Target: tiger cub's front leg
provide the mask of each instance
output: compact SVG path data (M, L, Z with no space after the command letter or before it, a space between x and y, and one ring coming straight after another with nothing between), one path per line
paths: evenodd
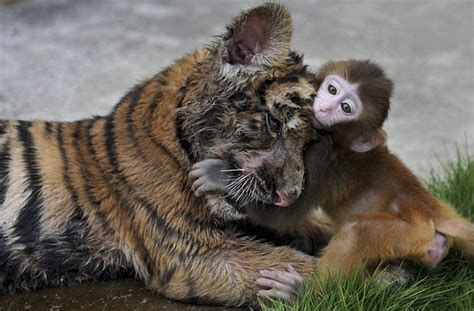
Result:
M164 294L165 297L175 300L208 305L241 306L258 306L257 292L267 287L256 284L260 271L267 269L285 269L289 263L302 274L303 278L308 279L314 275L314 269L316 265L316 258L302 253L287 247L276 247L243 238L241 239L233 238L225 241L221 248L204 250L206 255L198 256L181 261L172 255L168 257L169 262L174 262L164 273L158 274L147 282L150 287Z

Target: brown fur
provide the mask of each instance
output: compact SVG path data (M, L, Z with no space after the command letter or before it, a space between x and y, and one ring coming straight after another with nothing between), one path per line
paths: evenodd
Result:
M48 122L0 121L0 287L3 292L74 283L87 279L109 278L130 273L137 275L147 286L168 298L190 302L231 306L256 305L258 270L271 267L281 269L290 261L306 278L313 274L316 259L287 247L276 247L244 237L231 225L211 216L204 200L193 197L187 175L193 162L207 157L222 156L236 164L252 159L260 163L255 173L260 183L257 198L268 201L275 189L301 189L303 176L303 148L312 136L308 120L311 98L314 93L311 74L302 63L302 58L290 51L291 17L284 7L276 4L266 4L242 13L216 42L185 56L156 76L137 85L122 99L108 116L74 122ZM282 135L269 132L264 122L268 113L282 123ZM275 183L295 170L296 166L301 168L293 183ZM289 93L300 98L295 103Z
M474 254L474 229L470 223L458 215L452 207L434 198L396 156L392 155L384 145L364 154L359 154L342 150L334 144L328 158L322 157L327 147L322 144L311 146L306 161L309 170L318 174L310 174L308 187L319 190L301 198L300 204L321 205L335 224L335 233L325 249L317 268L321 277L339 272L350 274L357 263L385 261L396 258L404 258L425 262L428 250L433 243L436 231L455 237L464 254L472 259ZM457 232L448 226L438 225L447 220L452 221L456 228L461 224L466 225L464 232Z
M318 274L322 277L340 272L350 274L357 263L385 261L396 258L405 258L430 264L427 259L428 249L433 245L436 231L449 236L447 248L451 245L454 237L455 243L468 258L474 261L474 225L457 214L453 208L433 197L403 163L384 146L380 146L366 153L358 153L349 149L350 142L356 137L370 134L380 128L387 115L392 91L392 83L378 66L368 62L351 60L340 62L331 62L322 68L316 80L320 84L328 74L337 74L358 85L358 93L364 106L364 111L359 120L340 126L333 126L320 144L314 144L305 156L305 161L308 174L306 187L316 191L305 191L293 209L306 209L301 206L321 207L335 224L335 231L318 264Z

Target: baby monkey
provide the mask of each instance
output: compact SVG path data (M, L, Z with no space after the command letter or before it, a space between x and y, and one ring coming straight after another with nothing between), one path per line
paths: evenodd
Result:
M305 190L295 203L278 207L264 209L248 207L248 211L259 224L275 228L274 220L286 219L291 222L303 222L313 209L321 207L334 223L334 233L324 250L316 268L318 277L323 280L338 273L350 275L358 263L375 263L401 258L419 261L430 267L435 267L444 257L453 244L462 251L467 258L474 260L474 225L459 215L451 206L433 197L403 163L387 149L385 132L381 128L388 114L393 86L380 67L369 61L348 60L344 61L331 61L322 66L316 77L317 94L313 106L313 125L322 135L321 142L312 144L305 154L306 180ZM197 163L189 176L196 178L193 186L197 196L210 191L226 191L229 164L216 158ZM289 266L288 271L262 271L257 283L266 289L259 292L259 296L276 297L290 300L303 281L297 272ZM299 214L300 218L292 217L292 212Z

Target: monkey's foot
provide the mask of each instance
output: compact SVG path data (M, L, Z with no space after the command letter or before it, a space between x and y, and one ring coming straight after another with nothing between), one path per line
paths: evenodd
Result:
M426 256L424 263L430 267L433 268L439 264L440 263L447 253L447 241L446 237L442 234L436 232L434 241L427 253Z

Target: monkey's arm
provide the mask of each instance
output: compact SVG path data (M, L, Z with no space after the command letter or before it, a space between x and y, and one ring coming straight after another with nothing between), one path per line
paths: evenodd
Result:
M195 195L199 197L208 192L226 192L226 187L230 182L232 178L232 174L230 173L233 168L227 161L219 159L207 159L202 161L201 161L194 164L190 173L189 172L189 177L194 180L192 185L192 189Z

